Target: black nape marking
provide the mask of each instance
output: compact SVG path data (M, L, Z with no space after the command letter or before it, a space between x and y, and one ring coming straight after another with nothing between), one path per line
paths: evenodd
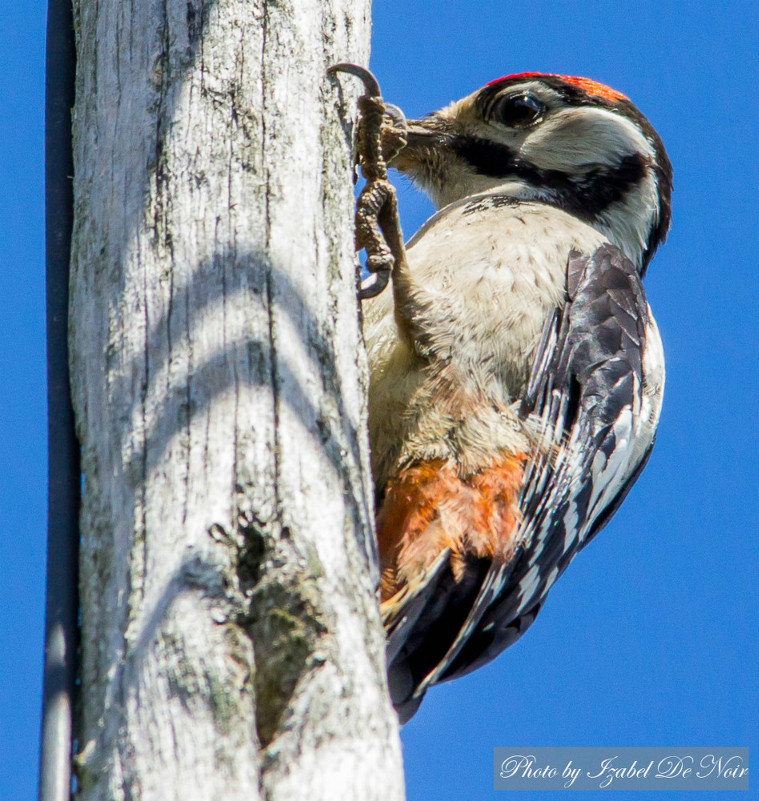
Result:
M621 200L628 191L643 179L646 169L646 160L639 154L631 154L623 157L618 164L612 167L598 166L579 176L573 176L562 171L541 169L518 155L507 146L477 137L458 136L451 139L451 147L455 153L469 164L478 174L494 178L518 178L537 188L546 190L556 205L576 215L592 221L611 205Z

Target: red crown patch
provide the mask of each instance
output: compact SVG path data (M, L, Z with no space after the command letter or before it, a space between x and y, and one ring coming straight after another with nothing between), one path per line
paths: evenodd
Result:
M551 77L560 79L565 82L575 86L590 95L599 97L610 102L628 101L629 99L623 94L601 83L587 78L554 74L549 74L534 72L526 72L502 77L488 83L489 86L508 80Z

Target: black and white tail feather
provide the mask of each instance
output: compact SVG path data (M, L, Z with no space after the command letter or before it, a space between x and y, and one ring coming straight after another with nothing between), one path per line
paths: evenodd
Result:
M478 586L470 587L462 626L450 632L449 645L440 659L418 653L415 635L440 616L439 604L450 597L452 579L446 551L412 589L400 615L388 625L388 668L392 698L403 722L413 715L430 685L465 674L488 662L519 638L535 619L552 585L576 555L604 525L618 507L642 469L653 445L653 430L635 428L641 417L644 386L643 364L649 313L640 277L633 263L616 247L607 243L590 255L570 252L567 268L567 298L563 309L557 309L546 324L520 411L522 418L538 432L538 445L527 468L520 503L521 516L514 555L507 564L480 569Z

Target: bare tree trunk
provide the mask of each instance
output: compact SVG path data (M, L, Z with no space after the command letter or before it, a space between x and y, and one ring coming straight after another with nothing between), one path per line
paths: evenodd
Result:
M402 799L403 789L397 724L385 688L384 644L375 597L377 579L365 415L365 374L352 255L351 103L324 74L330 62L368 60L369 0L75 0L78 43L77 99L74 116L75 216L72 274L72 378L84 473L81 567L83 641L82 712L77 763L81 799L201 800Z

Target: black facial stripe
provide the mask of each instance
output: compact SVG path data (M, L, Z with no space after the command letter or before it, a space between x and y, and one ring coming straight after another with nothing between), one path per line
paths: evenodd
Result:
M611 205L622 200L628 190L641 182L646 172L646 160L639 154L632 154L622 158L618 165L611 167L602 167L587 173L575 181L576 191L575 196L580 199L580 208L588 209L591 216L596 216Z
M542 169L517 155L507 146L476 137L458 136L451 139L451 147L456 154L470 165L478 174L494 178L518 178L533 186L547 190L559 206L587 219L594 219L612 204L622 199L627 191L641 181L645 173L646 161L640 154L632 154L624 157L619 164L612 167L596 167L579 176L572 176L562 171Z
M456 136L451 139L451 146L455 153L473 167L478 174L495 178L504 178L514 176L523 178L531 183L540 181L541 172L533 165L517 156L508 146L477 137L467 136Z

